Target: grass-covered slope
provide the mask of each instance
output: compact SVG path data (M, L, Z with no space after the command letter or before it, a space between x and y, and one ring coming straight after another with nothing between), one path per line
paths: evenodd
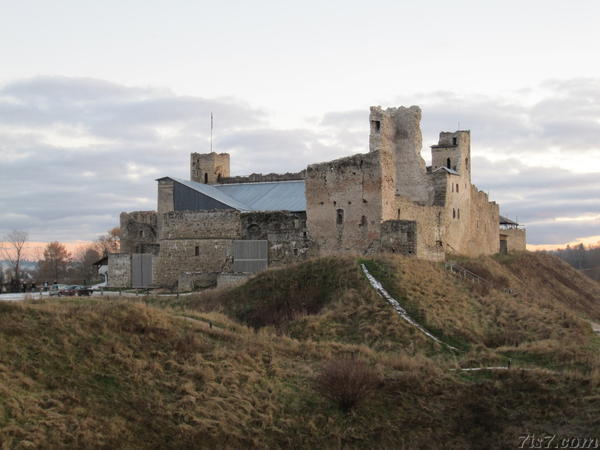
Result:
M363 261L415 318L445 341L459 344L459 352L448 352L402 320L369 286L355 258L319 259L294 267L266 272L235 288L189 297L177 304L150 298L144 304L125 300L74 300L0 304L0 448L272 448L287 447L320 448L360 447L377 448L517 448L520 435L598 436L600 432L600 340L581 317L597 318L598 285L578 281L575 288L556 276L539 281L536 274L553 265L551 260L525 254L503 259L484 258L459 262L492 282L488 287L452 277L440 264L398 257L380 257ZM378 377L371 393L350 411L341 410L314 382L336 358L360 358ZM505 364L511 358L512 370L485 372L459 372L456 367ZM570 280L569 268L560 267L560 274ZM516 296L503 292L506 286L518 292Z

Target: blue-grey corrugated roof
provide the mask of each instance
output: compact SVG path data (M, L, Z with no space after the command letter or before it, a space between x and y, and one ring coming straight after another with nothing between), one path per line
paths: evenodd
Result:
M214 187L221 192L248 206L254 211L277 211L281 210L292 211L305 211L306 207L305 184L304 180L296 180L292 181L266 182L216 185Z
M217 185L211 185L170 177L165 177L173 180L212 198L235 209L242 211L306 211L305 185L304 180L231 184Z
M252 208L220 191L216 186L181 179L172 177L166 177L175 181L212 198L235 209L243 211L251 211Z

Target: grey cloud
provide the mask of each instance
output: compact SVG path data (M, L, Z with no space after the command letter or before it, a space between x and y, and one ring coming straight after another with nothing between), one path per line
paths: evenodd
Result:
M216 117L214 150L232 153L232 173L297 171L312 163L368 151L368 110L335 111L324 114L316 127L309 129L273 129L268 126L265 112L233 99L214 99L175 95L164 89L128 87L99 80L47 77L15 82L0 89L0 211L12 213L0 215L0 236L13 228L29 229L34 240L55 240L90 239L117 224L119 211L155 208L156 178L165 175L187 178L190 151L208 151L209 116L212 111ZM574 80L570 82L548 82L541 87L549 93L531 107L483 96L465 98L448 91L423 94L402 103L423 105L424 144L434 143L440 130L455 130L460 119L461 128L471 128L475 149L487 146L495 152L502 152L508 159L496 163L480 156L473 159L474 182L502 204L504 214L528 224L531 243L563 242L573 238L600 233L598 224L593 222L553 222L553 218L598 213L600 202L599 174L575 174L563 169L550 169L526 166L519 161L520 153L545 150L548 145L556 145L560 151L591 150L597 142L599 83L588 80ZM45 140L47 131L63 125L69 134L78 128L100 142L72 148ZM162 128L172 128L173 132L164 134Z

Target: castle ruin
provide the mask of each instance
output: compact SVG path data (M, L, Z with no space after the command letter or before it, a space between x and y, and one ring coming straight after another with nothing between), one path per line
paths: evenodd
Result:
M239 176L230 176L230 158L228 153L191 154L190 181L169 177L158 178L158 211L140 211L121 214L121 254L109 255L109 282L112 287L175 287L186 290L230 283L267 268L301 261L314 256L348 253L371 254L381 252L397 253L438 261L444 260L447 254L474 256L521 250L525 250L525 230L516 223L499 215L499 207L471 183L470 131L440 132L438 144L432 146L432 165L427 167L421 155L422 139L420 127L421 111L417 106L384 109L372 106L370 114L369 152L327 162L309 165L307 169L298 173Z

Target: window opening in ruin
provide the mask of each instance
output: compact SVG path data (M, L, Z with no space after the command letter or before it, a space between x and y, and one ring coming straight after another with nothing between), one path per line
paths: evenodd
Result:
M217 176L217 182L220 183L221 181L221 176L220 172Z
M451 162L450 158L447 158L447 168L449 168L450 170L451 166Z
M401 216L401 211L399 208L397 211L397 220L400 220Z
M452 138L452 143L453 145L457 145L457 138L455 137Z
M337 202L335 201L333 201L333 205L336 206L337 204Z
M303 232L303 237L306 238L307 238L307 232Z
M456 184L456 192L459 193L459 184Z
M296 248L293 249L293 253L296 257L298 254L298 249Z
M195 256L199 256L200 254L200 248L199 246L195 246Z
M139 235L140 238L143 238L144 236L144 230L140 230Z
M372 126L372 130L375 132L379 133L380 131L381 126L381 122L376 120L375 120L371 122Z
M208 184L208 173L205 173L204 176L204 184Z
M360 225L361 227L365 227L369 224L368 223L366 216L363 215L361 218L361 222Z
M456 218L456 211L457 210L453 209L453 218Z
M458 209L457 212L457 219L460 219L460 209Z
M465 160L465 168L468 168L469 159L468 156Z
M343 224L344 214L344 213L343 209L337 209L337 217L336 221L337 225L339 225Z

